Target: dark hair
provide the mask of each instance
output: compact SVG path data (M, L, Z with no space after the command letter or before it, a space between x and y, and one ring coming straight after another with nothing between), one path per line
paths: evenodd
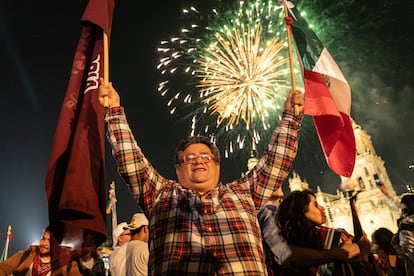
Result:
M130 231L132 237L133 236L139 233L143 229L145 225L143 225L135 229L131 229Z
M391 241L393 237L393 232L386 228L382 227L374 231L371 236L372 242L378 245L379 248L383 249L386 254L388 255L391 253L395 253L395 251L392 245Z
M321 249L323 248L323 244L322 237L314 222L308 219L305 214L308 210L310 200L310 196L316 197L314 193L310 190L305 190L301 191L294 191L289 193L283 200L280 205L276 214L276 222L280 230L280 233L289 245L293 245Z
M178 146L175 153L175 166L177 167L180 165L182 152L188 147L193 144L203 144L207 146L214 155L214 160L216 163L220 163L220 152L216 145L207 137L203 136L192 136L182 140Z
M403 205L405 206L401 206L401 208L404 214L409 215L414 214L414 193L404 193L401 199L401 205Z

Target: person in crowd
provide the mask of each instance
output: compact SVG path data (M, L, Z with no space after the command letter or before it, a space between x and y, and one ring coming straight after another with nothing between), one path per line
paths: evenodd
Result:
M117 162L119 173L128 185L134 199L149 216L151 233L149 243L150 250L149 275L266 275L266 271L260 229L257 218L258 211L276 189L281 186L288 175L296 153L303 110L303 98L300 91L291 92L285 101L284 110L278 126L273 133L267 148L255 167L239 179L226 184L220 183L220 152L216 145L207 137L195 136L184 139L178 146L175 157L175 169L178 181L165 178L155 169L139 147L128 125L124 110L120 103L119 95L110 82L106 84L100 79L100 104L108 103L106 119L109 140L114 158Z
M113 251L110 256L109 263L109 267L111 276L122 276L126 275L126 266L125 268L126 260L126 245L131 239L131 233L126 222L120 222L113 231Z
M105 276L105 268L103 260L99 257L96 250L93 251L88 253L84 255L77 260L78 266L82 276Z
M132 218L131 222L128 226L131 232L131 240L126 246L126 275L143 276L148 276L149 247L148 249L149 230L148 226L149 222L145 215L142 213L135 213Z
M392 241L392 243L397 252L400 252L404 259L405 268L407 275L414 275L414 193L406 193L401 196L400 205L401 217L398 221L398 233Z
M76 260L54 271L51 270L50 240L50 227L45 227L38 245L32 245L27 249L18 252L0 264L0 276L5 276L9 275L18 276L55 276L56 275L81 276Z
M128 223L126 222L120 222L113 231L113 250L117 249L131 240L131 235L130 230L128 227Z
M281 202L277 210L273 207L273 212L268 212L267 216L259 215L263 231L263 239L267 249L272 254L267 254L270 259L269 275L322 275L334 269L333 263L337 262L356 261L367 257L370 251L370 241L365 237L358 243L353 243L352 238L344 229L340 231L321 226L326 222L324 207L318 204L315 194L309 190L290 192ZM331 244L327 243L325 239L328 233L341 238Z
M275 269L280 261L276 258L282 258L284 259L291 255L291 250L287 244L279 234L275 219L275 214L283 198L284 194L281 187L274 192L262 209L258 212L258 218L262 234L263 241L263 245L265 257L265 261L268 273L269 276L275 276ZM274 254L272 251L278 252Z
M405 275L404 268L404 260L401 255L397 254L392 244L392 241L394 234L392 231L387 228L381 227L374 231L371 236L372 246L372 252L374 257L376 269L379 276L399 276Z
M263 242L266 258L266 263L269 276L278 275L283 275L283 271L282 266L286 267L299 265L300 266L304 266L319 265L337 261L346 261L350 260L359 254L360 250L358 245L349 241L343 243L340 247L328 249L315 249L307 247L289 245L280 234L280 230L276 221L276 213L284 195L284 194L281 188L274 193L272 197L260 211L258 215L259 222L262 230Z

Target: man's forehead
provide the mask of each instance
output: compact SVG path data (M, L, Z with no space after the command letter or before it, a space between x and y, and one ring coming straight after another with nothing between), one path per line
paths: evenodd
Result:
M184 151L186 153L193 153L191 152L198 153L208 153L210 152L210 148L206 145L201 143L195 143L197 144L192 144L187 147Z

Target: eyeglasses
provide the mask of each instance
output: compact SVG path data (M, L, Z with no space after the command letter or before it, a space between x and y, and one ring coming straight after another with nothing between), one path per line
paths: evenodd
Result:
M186 155L182 156L182 158L181 162L183 163L190 164L194 164L196 163L198 158L200 158L202 163L203 162L208 163L215 160L215 158L214 154L210 153L193 153Z

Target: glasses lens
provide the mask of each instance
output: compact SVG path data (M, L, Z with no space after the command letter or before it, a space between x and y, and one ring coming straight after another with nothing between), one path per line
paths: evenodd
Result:
M197 157L198 156L194 154L190 154L185 156L184 157L184 162L187 163L192 163L196 162Z
M199 155L201 159L201 160L206 161L211 161L212 159L212 158L211 154L210 154L203 153Z
M193 164L197 162L197 158L201 158L199 159L203 162L212 162L210 161L214 160L214 154L208 153L204 153L198 154L193 153L183 156L183 163Z

